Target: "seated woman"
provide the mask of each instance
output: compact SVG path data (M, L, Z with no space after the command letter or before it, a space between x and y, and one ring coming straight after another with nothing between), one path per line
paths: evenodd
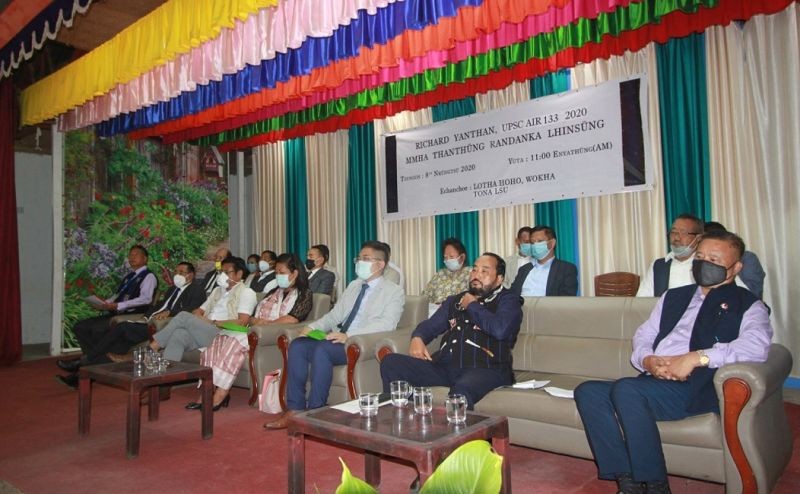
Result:
M303 265L298 256L294 254L283 254L277 258L275 268L278 287L272 293L259 303L249 321L249 326L283 323L291 324L304 321L312 309L312 293L308 285L307 275ZM229 404L229 391L248 355L248 342L246 333L222 330L201 354L200 363L213 369L213 380L215 387L213 398L214 412ZM201 405L199 401L187 404L186 409L199 409Z
M427 284L422 293L429 299L429 316L433 314L447 297L460 293L469 289L469 279L471 268L466 263L467 254L464 246L460 240L451 237L444 240L442 244L442 250L445 268L437 272Z
M250 254L247 259L247 268L250 273L245 282L245 284L249 286L249 284L253 277L259 275L258 262L259 264L260 259L259 255L255 254Z

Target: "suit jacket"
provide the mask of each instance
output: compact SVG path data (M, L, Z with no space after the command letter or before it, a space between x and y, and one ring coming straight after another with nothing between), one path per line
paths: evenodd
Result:
M548 276L546 287L546 296L576 296L578 287L577 270L576 266L572 263L554 258ZM528 275L533 270L533 264L529 263L520 268L510 290L518 296L521 296L522 287Z
M170 311L171 318L183 311L190 312L201 306L206 299L206 294L203 283L196 279L184 289L175 302ZM157 304L153 305L152 311L147 314L149 316L162 307L177 289L173 284L162 299Z
M318 293L332 295L335 279L335 275L334 273L323 268L320 268L309 280L309 286L313 294L314 293Z
M402 314L405 301L405 294L399 286L381 277L373 288L369 288L374 291L361 307L358 322L358 327L350 326L347 335L363 334L395 330ZM333 309L320 319L309 324L309 327L329 332L339 330L338 326L346 321L353 307L364 282L359 278L350 283Z
M213 269L204 275L203 281L204 289L207 296L217 286L215 282L216 278L220 273L215 270L217 269Z

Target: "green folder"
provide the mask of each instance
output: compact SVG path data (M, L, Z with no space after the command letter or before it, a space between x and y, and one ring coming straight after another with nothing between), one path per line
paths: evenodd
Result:
M226 322L219 325L220 328L236 332L248 333L250 328L231 322Z
M321 330L315 329L306 334L307 337L317 340L321 340L320 341L325 339L327 335L327 333Z

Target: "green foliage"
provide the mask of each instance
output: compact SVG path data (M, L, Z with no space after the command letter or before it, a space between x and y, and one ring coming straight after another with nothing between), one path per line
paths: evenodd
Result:
M110 192L96 193L85 215L65 219L64 246L65 259L64 342L67 347L76 345L71 330L76 321L98 314L82 300L92 293L104 299L113 295L127 270L124 264L131 246L141 243L149 252L148 267L158 278L163 292L162 271L172 271L180 261L195 262L203 257L208 244L227 238L227 198L225 192L207 184L170 183L165 181L159 171L151 166L147 158L120 138L103 143L107 148L109 159L107 166L108 181L113 185ZM90 152L90 139L85 132L67 133L66 156L79 161ZM92 171L95 163L89 159ZM77 168L90 166L84 163Z
M492 494L499 493L502 485L502 465L503 457L494 452L488 442L481 440L473 440L462 445L450 454L437 468L422 487L419 494ZM343 465L342 482L334 494L371 494L379 492L363 481L353 476L342 459L338 458Z

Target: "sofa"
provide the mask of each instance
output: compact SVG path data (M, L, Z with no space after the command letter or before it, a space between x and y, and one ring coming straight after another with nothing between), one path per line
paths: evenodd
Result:
M792 448L792 436L784 410L782 386L791 369L793 357L783 345L772 344L767 362L762 364L746 363L724 366L716 373L714 382L720 399L720 415L709 413L677 421L666 421L659 424L668 471L672 474L726 484L726 492L770 492L790 459ZM525 299L521 328L513 354L516 381L549 380L551 386L573 389L582 382L593 379L611 380L639 373L629 362L634 332L648 317L656 302L656 298L610 297L532 297ZM500 388L491 392L475 405L475 412L508 416L511 442L515 444L588 459L592 456L574 400L550 396L543 390ZM386 335L375 345L376 358L380 359L390 352L407 353L411 329ZM441 403L446 395L447 388L434 388L434 401ZM438 347L438 339L429 345L432 350Z

